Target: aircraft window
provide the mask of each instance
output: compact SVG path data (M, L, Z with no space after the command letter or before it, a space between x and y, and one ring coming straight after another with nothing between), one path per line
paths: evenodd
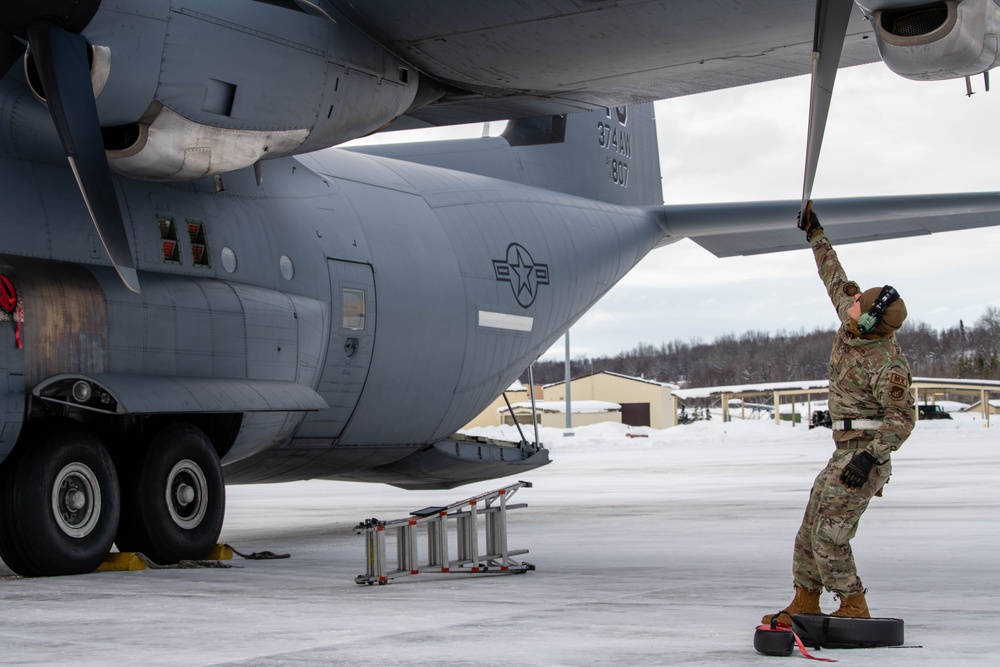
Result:
M280 272L285 279L289 281L294 277L294 266L292 261L287 255L282 255L279 261Z
M166 263L181 264L180 247L178 241L176 225L173 217L163 216L157 216L157 223L160 235L163 260Z
M222 267L229 273L235 272L237 265L237 258L235 253L230 247L223 247L221 254Z
M362 290L342 288L342 326L345 329L358 330L364 330L365 326L365 292Z
M193 261L193 266L206 268L210 266L210 254L208 249L204 224L200 221L188 219L186 223L190 241Z

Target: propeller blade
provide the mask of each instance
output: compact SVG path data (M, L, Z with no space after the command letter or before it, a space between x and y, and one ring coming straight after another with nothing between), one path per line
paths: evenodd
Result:
M135 264L102 139L96 103L91 82L86 39L60 27L43 22L35 22L27 27L29 42L50 110L72 170L103 245L123 282L134 293L140 292Z
M805 168L801 211L805 211L806 204L810 200L824 135L838 67L854 2L853 0L817 0L812 65L812 73Z
M25 47L21 42L10 35L5 33L0 33L0 78L4 77L14 64L18 61L25 51Z

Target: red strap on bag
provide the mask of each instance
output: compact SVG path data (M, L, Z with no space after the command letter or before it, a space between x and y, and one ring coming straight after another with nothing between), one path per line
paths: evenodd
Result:
M779 622L775 622L770 625L759 625L757 629L760 630L787 632L791 633L801 654L805 657L813 660L827 662L837 662L837 659L818 657L814 656L808 652L800 638L789 625Z

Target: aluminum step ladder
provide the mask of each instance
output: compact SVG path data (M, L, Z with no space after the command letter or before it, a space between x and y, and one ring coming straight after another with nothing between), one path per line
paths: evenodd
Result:
M509 486L491 491L442 507L429 507L411 512L409 517L390 521L366 520L356 525L355 532L365 536L366 574L356 576L355 583L384 585L399 577L421 574L485 573L490 574L522 573L536 568L533 564L517 561L513 557L528 553L527 549L509 550L507 540L507 511L527 507L526 503L510 504L509 499L520 488L531 488L532 483L521 481ZM390 570L386 555L388 542L394 539L397 557L394 569ZM417 531L422 526L426 527L426 550L422 558L419 552ZM453 548L457 558L449 559Z

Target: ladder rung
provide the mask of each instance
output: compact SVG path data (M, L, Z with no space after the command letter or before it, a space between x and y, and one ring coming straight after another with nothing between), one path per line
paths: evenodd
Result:
M433 506L413 511L407 518L384 522L373 519L360 523L356 528L356 533L366 535L366 573L355 578L358 584L388 584L395 578L425 573L517 573L535 569L532 564L516 562L513 557L528 553L527 549L507 550L507 510L526 508L526 503L510 504L506 501L520 488L532 486L527 482L518 482L507 487L488 492L445 506ZM426 526L426 558L418 558L421 541L416 539L416 530L421 526ZM397 561L391 571L386 556L387 540L395 540ZM457 548L457 558L449 559L448 554L450 548ZM484 534L486 549L480 549L480 532ZM450 527L454 527L453 539L449 539Z

